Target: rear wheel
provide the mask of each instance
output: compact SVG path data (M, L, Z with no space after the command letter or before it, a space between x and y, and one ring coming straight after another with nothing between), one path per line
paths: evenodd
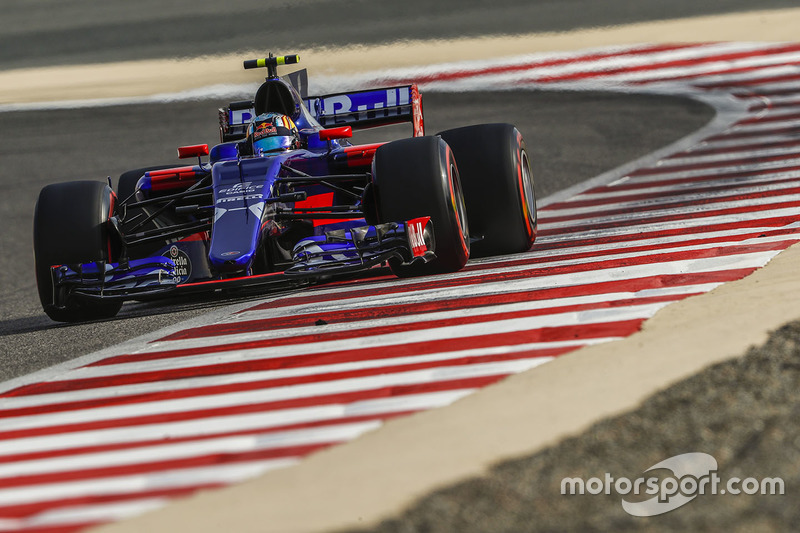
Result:
M471 256L478 257L518 253L528 251L535 241L537 221L534 181L524 141L519 131L512 124L484 124L448 130L439 134L452 148L461 173L461 179L472 235L480 239L472 243Z
M46 314L55 321L74 322L113 317L117 314L123 303L116 301L109 302L67 295L64 307L57 306L50 266L56 265L80 264L96 261L110 261L112 257L112 245L108 231L108 220L114 208L115 196L110 187L102 182L86 181L49 184L40 193L34 212L34 248L37 285L41 303Z
M431 216L433 227L436 259L428 263L407 265L389 263L395 275L405 277L458 271L465 265L469 255L469 229L456 160L449 146L439 137L415 137L392 142L378 148L373 164L373 172L377 212L380 222L402 222L419 217Z

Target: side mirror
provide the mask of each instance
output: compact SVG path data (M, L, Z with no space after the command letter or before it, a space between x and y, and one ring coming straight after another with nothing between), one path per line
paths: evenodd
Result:
M351 126L345 126L341 127L331 128L320 130L319 135L320 140L325 141L336 139L348 138L352 137L352 130Z
M201 157L209 154L209 148L208 144L201 144L199 145L184 146L178 148L178 155L179 159L185 159L193 157Z

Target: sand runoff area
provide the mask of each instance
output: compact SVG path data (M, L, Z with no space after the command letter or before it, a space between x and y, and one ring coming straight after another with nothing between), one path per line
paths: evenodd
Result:
M601 46L658 42L763 41L795 41L800 14L800 8L635 24L625 26L560 33L460 39L445 41L410 41L378 46L329 49L284 50L280 53L300 53L302 67L308 68L311 76L354 74L396 68L469 60L497 58L540 52L568 51ZM232 84L254 83L258 77L242 69L242 59L261 57L265 51L259 50L250 53L170 60L149 60L118 63L23 69L0 72L0 105L53 101L135 97L190 90L221 83Z

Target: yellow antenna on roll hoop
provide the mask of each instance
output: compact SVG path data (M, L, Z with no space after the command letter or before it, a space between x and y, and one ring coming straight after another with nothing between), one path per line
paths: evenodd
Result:
M273 78L277 78L277 66L282 65L295 64L299 62L299 55L297 54L278 56L274 56L270 52L269 57L259 59L245 60L243 64L245 69L264 68L268 68L268 75L267 79Z

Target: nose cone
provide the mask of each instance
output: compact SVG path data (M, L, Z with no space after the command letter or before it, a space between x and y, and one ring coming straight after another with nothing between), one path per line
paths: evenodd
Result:
M250 251L246 252L235 250L229 250L222 252L214 253L213 251L209 253L209 258L215 269L219 272L233 273L238 272L244 273L248 272L252 264L254 257L254 252Z
M213 166L212 173L214 188L214 220L208 257L211 265L216 271L225 273L238 272L245 274L250 270L261 239L262 218L271 187L280 165L266 158L256 158L248 160L219 162Z
M215 208L215 219L209 252L209 261L218 272L245 272L250 269L260 240L261 220L265 204L262 193L255 193L231 197L229 201L218 203Z

